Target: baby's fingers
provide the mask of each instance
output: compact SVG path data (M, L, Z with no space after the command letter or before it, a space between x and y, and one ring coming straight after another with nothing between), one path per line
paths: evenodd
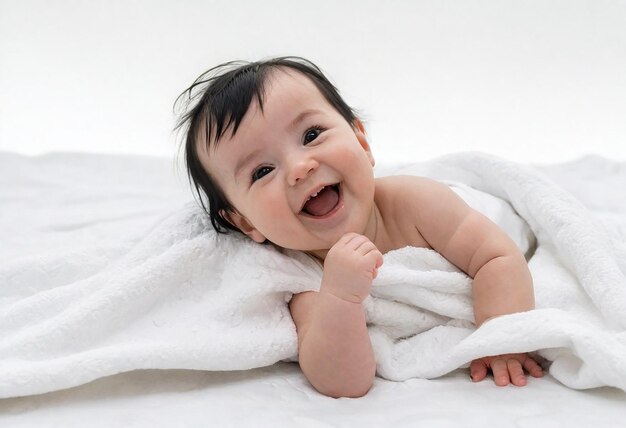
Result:
M510 380L508 367L507 366L507 362L501 358L497 358L492 361L491 366L492 374L493 372L494 382L499 386L504 386L508 385Z
M373 269L376 270L383 264L383 258L382 254L375 245L367 238L363 236L359 236L351 240L350 244L355 246L354 251L365 259L369 264L373 265Z
M523 362L523 366L530 375L536 378L539 378L543 376L543 370L541 367L533 358L529 357Z
M470 366L470 372L471 378L473 382L478 382L483 380L487 376L488 368L485 362L481 360L473 360Z
M377 251L377 248L370 240L363 236L361 239L354 239L350 242L353 243L354 241L355 245L354 250L359 254L364 256L373 251Z
M526 386L526 378L523 371L522 364L516 359L511 358L506 362L511 382L512 383L517 386Z
M383 257L379 250L375 248L364 256L368 259L368 263L372 266L373 278L376 278L378 271L378 269L382 266L383 262Z
M366 265L372 274L372 279L376 279L378 272L378 268L382 266L383 262L383 257L376 247L373 247L363 256L366 263Z
M351 232L343 235L335 245L339 244L340 245L349 247L355 250L364 242L368 240L365 236L355 233Z

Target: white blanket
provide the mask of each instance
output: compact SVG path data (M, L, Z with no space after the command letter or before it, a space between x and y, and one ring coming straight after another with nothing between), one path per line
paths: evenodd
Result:
M268 246L262 246L235 235L216 236L199 210L189 205L155 225L136 245L95 245L88 251L12 259L0 268L0 397L28 395L66 388L112 374L143 368L180 368L210 370L248 369L298 357L296 333L286 304L293 293L318 288L322 270L307 257L296 252L280 252ZM366 306L380 376L400 380L415 376L436 378L484 355L537 350L552 362L549 373L573 389L609 385L626 390L626 220L626 207L622 204L618 215L595 216L567 193L531 168L478 154L463 154L412 167L410 172L464 183L508 201L533 229L539 243L530 260L537 296L537 310L494 319L475 332L470 322L472 318L468 278L435 253L424 249L403 249L387 254ZM615 186L616 198L623 188Z

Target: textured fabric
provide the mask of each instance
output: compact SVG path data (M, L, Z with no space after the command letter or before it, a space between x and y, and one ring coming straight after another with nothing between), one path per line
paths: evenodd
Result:
M247 369L297 357L297 335L287 307L291 294L318 288L322 272L319 266L305 255L256 244L238 235L217 236L195 204L187 204L139 231L135 221L126 221L107 231L107 241L92 242L97 233L75 232L65 251L29 254L27 246L0 267L0 397L35 394L79 385L112 374L144 368L222 370ZM610 385L626 390L626 293L625 268L626 207L614 198L623 188L624 166L605 179L604 196L584 195L593 212L536 169L480 154L463 154L415 165L402 171L465 184L495 197L512 207L501 217L506 221L519 216L530 226L538 244L529 261L536 288L538 310L492 319L475 332L472 323L470 279L432 250L409 248L389 252L365 304L380 376L395 380L441 376L482 355L536 350L553 362L549 370L555 378L574 389ZM38 200L3 197L3 208L11 209L12 200L25 213L37 206ZM64 225L66 210L56 209L38 224ZM81 202L106 214L108 208L98 199L85 197ZM8 231L18 216L4 217L0 229ZM126 207L146 207L144 200L128 198ZM29 231L29 237L50 237L43 228ZM33 180L26 174L21 183ZM596 167L618 164L600 163Z

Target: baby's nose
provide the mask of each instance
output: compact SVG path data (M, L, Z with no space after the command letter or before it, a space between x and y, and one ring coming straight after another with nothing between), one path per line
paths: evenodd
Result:
M303 179L307 177L315 171L319 165L315 159L308 157L301 157L292 161L290 170L289 179L289 184L294 185Z

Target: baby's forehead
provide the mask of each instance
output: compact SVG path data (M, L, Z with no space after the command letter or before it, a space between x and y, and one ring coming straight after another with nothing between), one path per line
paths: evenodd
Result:
M325 111L329 113L338 112L326 98L312 77L299 70L284 66L268 68L262 77L257 76L252 86L224 88L221 101L227 110L208 108L198 129L197 138L198 143L210 152L214 152L217 147L229 143L257 126L262 122L271 126L279 126L301 110L314 110ZM250 97L242 97L240 89L250 93Z
M280 69L273 72L266 80L261 96L252 100L236 129L232 126L225 134L224 138L230 140L237 140L249 132L258 132L279 129L286 131L295 131L296 124L303 123L296 120L304 113L316 112L321 115L328 116L339 114L336 110L327 100L311 79L302 73L296 71Z
M263 103L263 107L269 97L303 98L303 100L316 101L321 102L331 107L316 84L310 77L299 71L285 67L277 67L268 73L264 86L264 90L261 99Z
M335 112L334 108L327 100L312 80L304 74L294 70L281 68L273 71L267 78L260 96L252 100L237 130L231 137L252 125L257 125L262 122L278 125L284 124L285 126L303 111L315 110L321 112Z

